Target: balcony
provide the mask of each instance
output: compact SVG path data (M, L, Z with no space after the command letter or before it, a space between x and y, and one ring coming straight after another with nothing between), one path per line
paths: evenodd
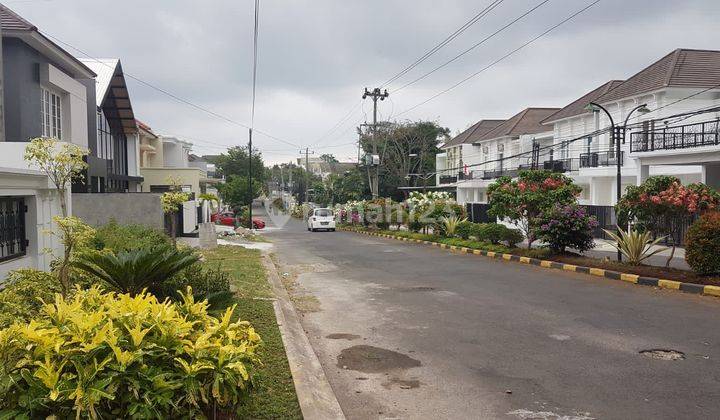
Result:
M457 182L458 177L456 176L442 175L439 178L439 182L441 185L448 184L453 184L453 183Z
M543 169L548 170L553 172L562 173L575 171L579 170L580 164L580 160L576 158L568 158L564 159L552 160L543 162Z
M603 152L598 152L584 153L580 154L579 163L579 168L591 168L600 167L615 166L619 163L616 158L618 152L614 151L605 151ZM624 157L624 152L621 151L619 156L620 158L620 165L623 165Z
M697 123L663 128L631 133L631 143L630 141L631 152L650 152L658 150L671 150L693 148L705 146L715 146L720 145L720 120L714 120Z

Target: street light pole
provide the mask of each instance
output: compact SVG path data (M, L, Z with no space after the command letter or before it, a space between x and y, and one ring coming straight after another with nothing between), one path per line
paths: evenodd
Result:
M650 112L647 108L647 104L642 104L632 109L627 115L622 127L616 127L612 116L608 110L601 105L595 102L590 102L589 107L593 112L598 112L598 110L602 110L607 116L610 122L611 131L610 135L614 142L615 146L616 174L616 204L619 203L622 197L622 184L621 180L622 174L622 162L623 164L621 145L621 140L624 140L628 122L632 114L637 111L644 113ZM622 254L619 249L617 252L617 260L622 262Z

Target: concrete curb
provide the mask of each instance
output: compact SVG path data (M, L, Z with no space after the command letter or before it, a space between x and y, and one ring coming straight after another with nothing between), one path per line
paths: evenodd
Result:
M645 286L653 286L668 289L679 290L685 292L720 297L720 286L703 285L641 276L635 274L625 273L602 269L561 263L547 260L543 260L515 255L448 245L440 243L371 232L345 228L337 228L339 230L398 240L435 246L465 253L533 265L545 268L556 269L581 273L618 280Z
M298 316L286 290L282 284L274 264L268 254L263 253L263 262L268 274L268 278L276 298L274 305L275 312L288 360L300 406L305 419L346 419L334 392L331 387L323 369L299 321Z

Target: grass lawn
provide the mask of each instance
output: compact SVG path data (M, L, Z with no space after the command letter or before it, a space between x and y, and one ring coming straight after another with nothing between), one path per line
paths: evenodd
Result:
M232 274L232 286L235 292L237 307L236 312L240 319L249 321L260 335L263 341L263 345L259 352L263 365L258 371L255 380L255 386L247 403L238 413L238 418L247 419L302 419L302 415L295 391L292 377L271 301L272 294L261 259L261 251L248 249L238 246L221 246L212 251L202 251L207 260L215 265L219 262L222 268Z

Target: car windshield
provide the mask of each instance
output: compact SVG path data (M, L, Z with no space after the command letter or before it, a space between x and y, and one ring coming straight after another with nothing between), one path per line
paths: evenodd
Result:
M315 211L315 216L322 217L327 217L332 216L332 214L330 210L328 209L320 209Z

